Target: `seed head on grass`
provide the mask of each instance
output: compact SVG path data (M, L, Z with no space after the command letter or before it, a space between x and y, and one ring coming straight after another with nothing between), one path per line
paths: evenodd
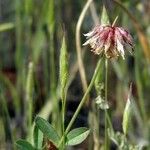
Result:
M126 50L127 48L132 55L133 47L133 41L131 36L128 31L121 27L119 27L112 25L113 26L107 25L98 25L91 31L86 34L83 35L87 37L87 41L83 44L84 46L89 44L90 45L92 49L90 50L92 51L96 54L99 55L103 53L104 55L105 53L106 58L115 58L121 55L124 60L125 56L125 48Z

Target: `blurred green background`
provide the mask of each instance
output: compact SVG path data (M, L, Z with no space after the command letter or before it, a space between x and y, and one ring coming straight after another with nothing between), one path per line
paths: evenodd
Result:
M33 119L38 113L43 117L52 121L56 127L60 119L56 117L60 106L59 97L59 55L63 36L65 33L69 60L69 88L67 96L67 110L66 123L69 121L79 102L83 94L82 84L78 70L75 37L76 25L82 10L87 0L0 0L0 107L0 149L16 149L14 142L19 138L26 138L29 133L28 128L28 118ZM120 5L113 0L95 0L90 6L83 21L81 28L81 45L85 40L83 34L91 30L100 19L103 5L105 5L111 24L117 15L118 17L117 25L128 29L133 37L135 46L134 52L133 56L127 55L125 60L119 59L116 61L109 61L108 95L112 118L112 122L116 131L121 131L121 120L129 85L132 81L133 87L132 92L135 105L131 128L130 137L131 141L136 144L141 142L144 145L150 145L150 69L150 0L120 0ZM94 68L98 58L89 50L89 46L85 48L81 47L84 54L83 59L87 80L89 82L93 74ZM94 91L90 95L89 104L84 107L79 116L74 126L89 125L89 113L93 110L91 106L96 95ZM27 88L27 79L29 62L33 62L33 83L29 92ZM101 131L104 128L103 115L102 120L99 124ZM56 102L58 107L51 109ZM78 147L87 148L84 144ZM104 76L102 72L102 80L103 82ZM94 142L91 139L91 145ZM32 111L29 110L31 107Z

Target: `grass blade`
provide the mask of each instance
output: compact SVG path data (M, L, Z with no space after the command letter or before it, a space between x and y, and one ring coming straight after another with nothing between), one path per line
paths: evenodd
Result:
M25 106L28 111L26 111L26 117L27 125L28 133L29 137L27 137L31 139L31 134L32 124L32 120L33 104L32 96L33 92L33 63L30 62L29 65L28 73L26 83L26 106Z
M123 116L123 120L122 125L124 134L126 135L127 134L130 121L131 115L132 106L131 101L131 87L130 85L130 89L127 101L124 112Z

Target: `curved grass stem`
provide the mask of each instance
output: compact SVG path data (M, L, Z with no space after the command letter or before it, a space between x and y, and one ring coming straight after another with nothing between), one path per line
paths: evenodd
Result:
M87 0L87 2L84 7L79 18L78 23L77 21L76 32L76 43L77 57L78 61L79 71L81 78L81 79L82 84L83 88L84 93L87 89L87 82L86 78L85 71L82 59L81 48L80 32L81 27L83 20L90 5L92 1L93 0Z

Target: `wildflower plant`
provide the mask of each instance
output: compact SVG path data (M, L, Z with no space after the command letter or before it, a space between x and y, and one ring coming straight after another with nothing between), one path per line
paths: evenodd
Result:
M133 41L131 36L128 31L121 27L115 26L116 20L115 18L115 22L111 25L101 22L102 24L93 28L93 30L84 35L86 36L87 40L83 45L85 46L89 44L93 52L97 55L101 56L98 61L93 75L90 83L79 104L67 127L65 127L65 117L67 97L67 84L69 76L69 72L67 52L66 41L64 36L63 40L60 55L60 94L62 105L60 118L61 122L62 131L63 132L59 133L56 128L51 125L48 121L38 116L35 119L34 140L34 144L29 143L28 141L22 140L17 140L17 144L20 149L22 149L25 147L30 150L46 148L49 149L51 148L56 149L64 149L68 146L71 146L79 144L87 138L90 133L90 129L86 127L81 127L74 129L71 129L81 109L87 100L88 95L93 87L101 66L103 60L102 57L106 58L105 59L105 93L103 98L98 96L96 100L97 105L105 111L105 134L104 149L107 150L109 149L109 136L111 140L115 134L113 130L108 111L109 107L108 103L108 93L107 89L108 81L108 59L114 58L118 58L120 56L125 60L125 50L130 49L131 54L133 50ZM131 105L130 101L128 100L124 115L123 125L124 137L127 135L129 122L130 114L129 109ZM37 138L39 141L43 141L44 144L40 144L40 148L38 145ZM103 11L102 17L107 15L104 9ZM108 135L108 129L111 130ZM43 137L42 135L37 133L42 132Z
M124 59L125 59L125 51L127 48L132 55L133 47L133 41L132 37L128 31L121 27L116 26L115 24L118 17L116 17L116 18L112 24L113 25L109 25L109 21L107 13L105 7L103 9L101 24L95 27L89 32L86 34L83 35L86 36L87 41L82 45L85 46L89 44L91 48L91 51L95 53L96 55L100 55L105 57L105 94L104 99L100 94L96 99L96 103L99 107L105 111L105 134L104 149L106 150L110 148L109 145L109 136L107 131L109 127L111 130L113 130L108 111L107 109L109 109L108 100L108 88L107 90L108 82L108 59L112 59L117 58L120 56ZM129 107L130 102L129 98L128 100L124 114L123 125L123 129L125 136L127 133L127 129L129 125L129 121L130 113L129 109L131 106Z
M1 106L0 115L0 149L41 150L51 149L56 150L64 150L77 145L80 149L97 150L110 150L114 145L116 149L125 150L135 150L150 149L150 123L149 108L150 104L149 100L150 78L150 42L148 41L150 33L148 20L149 16L147 9L148 7L148 1L118 1L120 0L105 1L87 0L81 12L77 11L84 5L84 1L78 0L73 1L45 0L38 0L35 4L33 0L22 1L0 0L0 7L0 41L1 45L0 50L0 102ZM127 57L126 53L133 54L134 45L132 36L128 30L129 28L135 36L136 49L133 56ZM66 36L63 37L62 24L65 28ZM131 85L129 90L128 86L132 79L133 85L133 91ZM108 9L108 14L105 8L100 4L106 4ZM84 126L81 124L80 119L84 122ZM97 12L100 7L101 13ZM9 1L11 5L7 5ZM77 22L74 18L78 18ZM89 27L93 24L93 28Z

